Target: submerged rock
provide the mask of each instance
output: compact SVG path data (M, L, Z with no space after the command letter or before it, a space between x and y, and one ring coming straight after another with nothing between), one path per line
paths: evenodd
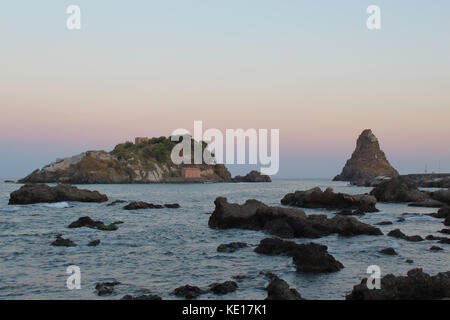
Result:
M335 233L345 236L352 236L364 234L371 235L382 235L380 229L361 222L354 217L336 216L330 219L325 215L311 215L307 216L304 211L292 208L270 207L259 201L255 200L248 200L242 205L228 202L226 198L218 197L215 201L215 210L211 215L208 222L210 227L221 229L236 228L265 231L271 234L286 238L317 238Z
M231 242L233 243L223 244L222 244L217 247L217 251L220 252L226 252L230 253L242 248L247 247L247 243L239 242Z
M418 202L414 202L407 205L409 206L414 207L425 207L436 208L440 208L444 206L444 203L441 202L433 199L426 199Z
M169 208L180 208L180 205L177 203L173 203L175 204L164 204L164 207Z
M26 184L18 190L11 193L9 203L11 205L13 205L43 203L53 203L66 201L83 202L104 202L108 200L107 196L96 191L80 189L74 186L66 185L58 185L54 187L51 187L45 184Z
M200 295L206 292L196 286L186 285L177 288L170 293L174 295L187 298L187 299L191 299L196 298Z
M387 248L377 251L379 252L386 255L397 255L397 253L394 249L390 247L391 248Z
M266 289L268 295L265 300L305 300L298 292L295 288L290 288L287 282L275 275L271 273L266 274L270 278L270 282Z
M162 300L162 298L160 296L156 295L140 295L138 296L126 295L122 297L121 300Z
M394 229L387 234L388 236L398 238L403 239L407 241L416 242L423 241L424 239L420 236L419 235L409 236L406 235L398 229Z
M72 222L68 227L69 228L78 228L85 227L106 231L114 231L118 229L118 228L115 223L109 225L105 225L102 221L95 221L86 215L85 217L81 217L76 221Z
M209 285L210 289L210 291L214 293L215 294L221 295L236 291L238 287L237 283L233 281L226 281L222 283L213 283Z
M111 282L109 282L97 283L95 289L97 290L97 294L98 296L111 295L113 292L114 294L114 287L121 284L121 282L115 281Z
M73 241L69 239L65 239L61 236L63 235L57 235L56 238L57 239L50 244L53 246L59 246L70 247L77 246L77 244Z
M434 276L431 276L423 272L422 269L413 269L408 272L406 277L402 276L395 276L391 274L384 276L381 280L381 288L376 290L372 290L367 287L367 278L363 279L360 284L354 286L352 292L346 296L346 300L425 300L450 298L450 272L440 273Z
M357 141L356 147L350 159L346 163L341 173L334 178L335 181L364 181L373 179L379 176L385 176L390 177L399 175L398 173L389 163L384 153L380 148L378 140L369 128L362 132Z
M159 209L164 208L162 207L164 206L151 203L149 203L141 201L132 201L127 205L122 208L125 210L130 210L149 209Z
M302 244L298 244L292 241L288 241L275 238L266 238L261 241L257 248L255 248L255 252L263 254L274 255L284 255L292 257L297 270L297 271L302 272L322 273L323 272L334 272L338 271L344 267L341 263L328 253L326 246L314 243Z
M437 246L433 246L428 250L433 251L441 251L445 249L442 248Z
M271 178L267 175L263 175L258 171L254 170L244 176L241 176L239 175L234 178L233 177L233 182L271 182Z
M88 244L88 246L97 246L102 242L98 239L96 240L90 241Z
M367 195L351 195L340 193L334 193L332 188L328 188L324 191L317 187L312 189L304 191L296 191L293 193L286 194L281 201L282 205L288 205L306 208L324 208L329 210L338 209L358 209L360 214L366 212L375 212L379 211L375 207L376 201L375 197Z

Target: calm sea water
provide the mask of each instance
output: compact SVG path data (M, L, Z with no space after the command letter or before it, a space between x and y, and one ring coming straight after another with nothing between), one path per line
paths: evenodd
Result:
M297 243L315 242L327 245L331 254L346 267L337 273L316 275L297 273L289 257L259 255L252 251L260 240L269 236L261 232L242 230L215 230L208 227L209 214L214 208L213 200L218 196L228 197L228 201L242 203L251 197L272 205L279 205L281 199L286 193L318 186L324 188L330 186L336 191L353 194L369 192L370 188L348 186L346 183L323 180L280 180L270 183L262 183L171 185L85 185L80 187L106 193L110 200L140 200L156 203L180 203L181 209L170 209L127 211L122 209L122 204L108 208L105 204L70 203L73 207L63 208L58 204L48 205L8 206L9 194L21 185L0 183L0 299L118 299L127 294L157 294L166 299L177 299L170 292L179 285L190 284L206 288L211 283L229 280L236 275L249 276L238 282L239 290L223 296L204 294L201 299L265 299L266 293L263 289L268 281L258 273L263 270L275 272L308 299L343 299L366 274L367 266L379 265L383 274L392 273L403 276L410 268L419 267L432 274L449 270L449 244L438 244L446 250L438 252L428 251L435 241L414 243L385 236L360 236L348 238L333 235L318 239L295 239ZM404 216L407 221L400 223L395 221L403 213L431 213L437 209L407 207L403 204L379 204L380 212L366 214L361 221L371 224L387 220L394 221L393 225L379 227L385 234L396 227L408 235L443 235L436 232L444 227L440 220L423 215ZM117 231L99 231L86 228L68 229L66 225L82 216L86 216L109 223L119 220L124 222ZM81 290L68 290L66 268L72 264L81 267ZM95 292L95 283L114 279L124 284L115 287L115 295L99 298ZM216 251L218 245L235 241L247 242L250 246L232 253L220 253ZM79 245L71 248L49 246L57 233L73 240ZM376 251L386 247L394 247L399 256L385 256ZM100 238L101 244L95 248L87 246L88 242ZM332 216L333 212L309 209L306 213L324 213ZM406 263L407 259L415 260L412 264Z

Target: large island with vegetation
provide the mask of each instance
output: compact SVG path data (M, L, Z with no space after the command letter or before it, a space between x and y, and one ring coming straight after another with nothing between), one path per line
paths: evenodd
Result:
M75 156L58 160L34 171L29 175L18 182L23 183L58 183L81 184L115 184L138 183L191 183L214 182L233 182L231 174L223 164L207 164L177 165L172 162L170 155L173 148L177 142L165 137L160 137L143 141L137 144L130 142L119 144L111 152L101 151L87 151ZM183 174L183 167L199 172L199 176L189 177ZM191 140L193 149L196 143L200 143L203 151L207 148L207 143Z

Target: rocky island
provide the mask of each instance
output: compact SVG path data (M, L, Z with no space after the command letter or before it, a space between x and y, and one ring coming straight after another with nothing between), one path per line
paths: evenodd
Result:
M337 181L349 181L353 184L362 185L370 184L370 181L378 177L392 177L400 175L389 163L384 153L380 148L379 142L377 138L370 129L365 129L360 135L357 141L355 149L350 159L346 163L341 173L332 180Z
M111 152L101 151L87 151L75 156L58 160L34 171L30 175L18 181L21 183L54 183L77 184L117 184L140 183L191 183L214 182L233 182L231 174L223 164L217 164L211 165L206 163L189 165L177 165L172 162L170 157L171 151L178 142L165 137L157 138L137 138L136 143L128 142L117 145ZM197 143L201 143L202 150L206 150L207 144L203 142L198 142L191 139L192 147Z

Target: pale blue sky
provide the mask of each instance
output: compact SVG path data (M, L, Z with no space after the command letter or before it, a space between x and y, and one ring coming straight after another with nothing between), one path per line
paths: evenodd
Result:
M0 151L0 177L18 178L58 157L69 156L90 149L112 149L115 144L142 135L154 136L169 135L172 130L180 127L191 128L194 120L203 120L207 127L228 128L279 128L281 139L281 164L279 177L331 177L338 173L353 149L358 134L365 128L372 128L394 166L402 173L423 171L426 163L431 172L441 160L441 170L450 171L450 149L447 142L450 138L450 36L449 1L363 0L282 1L278 0L228 1L109 1L97 0L61 1L51 0L30 1L16 0L0 2ZM66 30L66 7L71 4L80 5L82 13L82 31ZM366 8L373 3L381 7L383 29L369 32L366 27Z

